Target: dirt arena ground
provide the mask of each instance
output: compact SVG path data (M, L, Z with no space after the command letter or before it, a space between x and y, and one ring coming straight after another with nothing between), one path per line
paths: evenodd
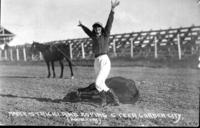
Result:
M131 67L113 67L109 77L120 76L134 80L140 93L140 96L138 100L134 105L128 104L120 104L120 106L110 106L102 107L86 102L71 103L63 101L63 99L71 88L78 87L86 87L93 81L94 77L93 67L74 67L75 79L70 79L69 67L65 67L64 75L65 79L53 78L46 78L47 73L46 66L38 66L28 65L24 66L4 65L0 65L0 125L40 125L44 126L48 125L59 126L199 126L199 101L200 79L200 70L188 68L165 68ZM56 66L56 75L59 76L60 68Z

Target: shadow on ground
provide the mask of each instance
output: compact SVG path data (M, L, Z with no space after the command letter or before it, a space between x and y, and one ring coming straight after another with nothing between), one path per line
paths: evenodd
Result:
M14 98L21 98L28 99L32 99L42 102L46 102L59 103L63 101L62 99L53 99L55 100L48 98L41 98L33 97L19 96L14 95L10 94L0 94L1 97L5 97Z
M14 78L23 79L27 79L31 78L38 79L70 79L72 78L67 78L63 77L65 78L55 77L48 77L50 78L43 76L0 76L0 80L2 78L11 78L16 79Z
M20 79L29 78L46 78L46 77L32 76L0 76L0 78L22 78Z

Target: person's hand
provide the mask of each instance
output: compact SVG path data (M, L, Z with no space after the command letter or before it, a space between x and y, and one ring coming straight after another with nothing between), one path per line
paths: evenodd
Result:
M81 27L82 26L82 22L80 20L78 26Z
M120 3L119 1L115 0L115 2L111 1L111 9L114 10L116 6L117 7Z

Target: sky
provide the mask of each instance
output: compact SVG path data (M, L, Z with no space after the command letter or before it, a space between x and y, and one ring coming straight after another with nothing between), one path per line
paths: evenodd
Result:
M111 0L2 0L1 7L1 22L2 26L14 33L16 35L14 39L10 42L10 45L19 45L27 43L32 43L33 41L44 42L52 41L57 40L65 40L70 39L87 37L87 35L83 32L81 28L77 26L79 20L85 25L92 30L92 24L97 21L102 22L105 26L111 7ZM112 27L111 34L126 33L139 31L143 31L153 29L166 29L170 27L174 28L195 25L200 25L200 5L197 4L197 0L119 0L120 4L115 10L114 19Z

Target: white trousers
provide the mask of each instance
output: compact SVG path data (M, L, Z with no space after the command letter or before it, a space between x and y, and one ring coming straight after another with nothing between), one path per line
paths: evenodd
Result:
M95 57L94 66L96 77L95 84L96 88L99 92L103 91L107 91L106 92L110 89L106 86L105 82L110 72L111 68L111 63L109 58L108 55L102 55L100 56L96 58Z

